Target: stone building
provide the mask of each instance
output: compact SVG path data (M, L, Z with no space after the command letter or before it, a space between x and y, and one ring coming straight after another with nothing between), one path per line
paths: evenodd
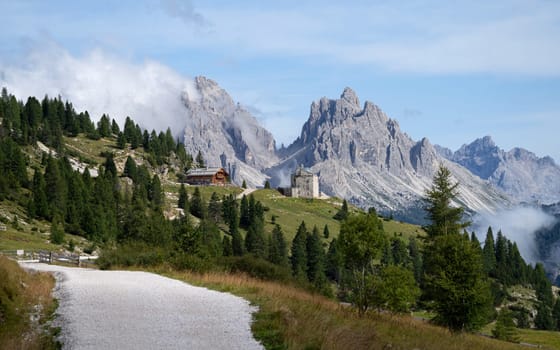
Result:
M308 198L319 198L319 181L318 176L314 174L308 169L305 169L302 165L291 175L291 184L290 193L291 197Z

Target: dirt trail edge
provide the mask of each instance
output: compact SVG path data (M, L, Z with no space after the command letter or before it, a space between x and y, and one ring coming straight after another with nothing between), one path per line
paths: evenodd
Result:
M194 286L176 280L145 272L119 271L107 271L73 268L34 263L25 263L21 266L31 269L54 272L57 282L55 297L60 301L55 324L61 327L61 340L65 349L264 349L253 337L250 328L253 312L257 310L245 300L239 297Z

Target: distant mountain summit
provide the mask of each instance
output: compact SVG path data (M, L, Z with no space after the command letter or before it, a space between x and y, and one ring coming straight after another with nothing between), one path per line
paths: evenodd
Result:
M472 175L469 171L439 155L427 138L415 141L401 131L398 122L391 119L377 106L367 100L362 107L356 94L352 89L346 88L338 100L324 98L312 103L309 118L303 127L299 138L284 151L281 162L266 172L273 177L273 184L279 185L285 181L285 173L301 164L320 174L321 191L347 199L354 203L363 207L375 206L380 211L411 220L422 221L424 216L420 201L431 184L433 176L440 164L447 166L461 184L461 192L460 201L472 210L494 210L509 203L505 196L491 187L488 183Z
M262 186L267 177L262 171L276 163L278 159L275 149L275 141L271 133L262 127L254 116L239 104L234 102L230 95L214 81L204 77L195 77L195 83L198 96L189 96L185 93L183 101L187 110L187 125L184 131L184 141L187 151L195 157L200 151L208 166L221 166L228 170L233 181L240 185L244 180L251 186Z
M496 187L500 189L517 201L531 203L550 204L560 201L560 168L551 157L539 158L533 153L521 148L515 148L507 152L497 146L489 135L476 140L454 152L444 148L438 148L439 154L450 160L463 166L482 179L487 180Z

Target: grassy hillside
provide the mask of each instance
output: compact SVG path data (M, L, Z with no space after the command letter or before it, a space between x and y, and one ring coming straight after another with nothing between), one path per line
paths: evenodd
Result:
M191 283L233 293L249 300L260 307L256 315L253 330L255 336L265 344L268 349L434 349L470 349L519 349L519 345L499 341L484 337L465 333L453 334L446 329L434 326L408 316L401 316L372 312L360 318L353 309L326 298L283 284L261 281L246 276L220 273L211 273L200 275L187 272L178 272L161 267L157 272Z
M51 330L46 323L56 307L56 303L50 294L55 282L51 275L44 273L27 273L15 262L1 256L0 257L0 348L5 349L56 349L57 347L51 336Z

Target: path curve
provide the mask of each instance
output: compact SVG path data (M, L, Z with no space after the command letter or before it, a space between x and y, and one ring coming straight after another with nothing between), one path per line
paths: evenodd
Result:
M30 269L54 272L57 282L55 296L59 301L58 315L55 321L61 328L61 340L65 349L264 349L251 335L252 312L256 311L247 301L239 297L194 286L172 279L151 273L131 271L103 271L33 263L21 265Z

